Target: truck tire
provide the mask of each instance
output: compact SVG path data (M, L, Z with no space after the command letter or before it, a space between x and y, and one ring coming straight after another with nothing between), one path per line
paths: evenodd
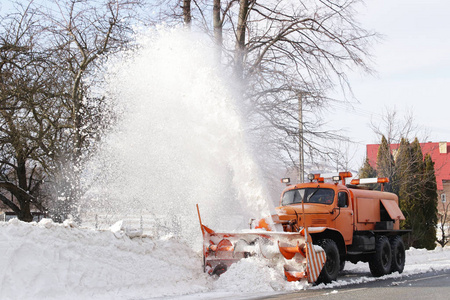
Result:
M339 251L336 244L333 240L329 239L325 239L318 241L318 245L322 247L326 254L326 261L324 266L318 278L317 283L330 283L335 280L336 280L340 269L340 258Z
M385 236L378 236L376 242L375 248L375 252L369 261L369 266L371 273L374 277L379 277L385 275L389 273L391 269L392 256L390 242L389 244L389 239Z
M396 236L392 238L391 237L390 242L392 255L392 259L391 268L390 272L397 272L402 273L404 269L405 261L405 247L402 239L401 236Z

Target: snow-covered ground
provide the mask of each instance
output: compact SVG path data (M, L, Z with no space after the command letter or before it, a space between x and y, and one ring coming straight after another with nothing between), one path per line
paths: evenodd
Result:
M142 236L139 231L125 228L118 223L109 230L101 231L76 227L70 221L59 225L46 218L38 223L24 223L14 219L6 223L0 221L0 299L151 299L155 298L180 299L206 299L230 296L244 298L248 296L263 295L314 288L325 288L321 285L315 287L303 282L290 283L285 281L279 270L269 268L262 259L252 258L244 260L234 265L219 278L209 277L202 272L201 254L195 251L183 241L169 236L157 239ZM403 275L414 274L434 270L450 269L450 247L439 248L433 251L413 249L407 251L407 261ZM347 263L345 271L353 274L352 279L340 280L326 287L334 287L354 283L378 280L369 276L368 265L363 263L353 264ZM396 273L387 276L394 277L401 276Z

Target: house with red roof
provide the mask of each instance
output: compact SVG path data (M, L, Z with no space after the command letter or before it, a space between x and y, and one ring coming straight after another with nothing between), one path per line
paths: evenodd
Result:
M444 142L435 143L433 142L428 142L426 143L421 143L421 148L424 156L429 153L434 163L438 194L439 196L439 210L442 210L442 200L446 201L447 196L450 202L450 143ZM366 144L367 157L371 166L376 170L376 164L379 144ZM400 144L391 144L390 147L395 160Z

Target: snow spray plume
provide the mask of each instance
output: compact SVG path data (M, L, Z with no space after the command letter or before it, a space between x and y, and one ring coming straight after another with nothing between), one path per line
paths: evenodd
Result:
M245 141L245 134L231 88L222 77L214 59L214 47L203 37L181 30L159 29L139 38L141 47L132 54L127 53L117 62L110 65L108 76L108 92L123 112L121 120L113 132L105 140L100 153L92 163L88 175L97 179L86 200L91 217L95 215L111 216L110 221L143 216L141 222L155 222L147 226L161 234L163 229L173 233L179 233L189 239L200 234L195 204L199 203L204 223L214 228L229 230L248 227L248 218L271 214L271 205L264 187L260 182L259 171L251 156Z

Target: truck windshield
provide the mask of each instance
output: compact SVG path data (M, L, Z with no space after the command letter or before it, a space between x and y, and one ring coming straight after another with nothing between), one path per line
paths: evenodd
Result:
M307 188L303 189L299 189L293 190L288 191L283 194L281 206L293 204L300 203L305 199L304 203L316 203L325 204L329 205L333 203L335 193L333 189L321 188Z

